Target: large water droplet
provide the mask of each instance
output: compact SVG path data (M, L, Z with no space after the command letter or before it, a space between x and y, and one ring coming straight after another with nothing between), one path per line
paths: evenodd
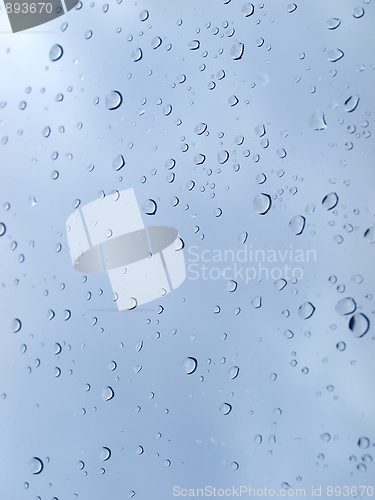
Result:
M279 291L283 290L287 284L287 281L285 279L281 278L277 280L276 280L274 284L275 288Z
M230 96L228 100L228 104L232 107L236 105L236 103L237 105L239 101L238 99L235 95L231 95L233 96Z
M190 374L194 373L197 367L197 362L196 358L192 357L187 357L183 362L182 366L183 370L186 374Z
M237 42L237 43L233 45L231 49L230 54L233 60L238 60L242 58L244 51L244 44L239 42Z
M188 47L190 50L197 50L200 46L200 42L197 40L191 40L193 41L189 42Z
M100 459L103 461L108 461L111 456L111 450L107 447L103 447L100 451Z
M303 319L307 319L311 317L313 314L315 310L315 309L314 305L310 302L305 302L299 307L298 312L299 317Z
M137 62L141 60L143 55L141 48L137 47L139 48L134 49L131 54L131 57L134 62Z
M337 18L331 18L326 21L326 26L329 30L333 30L337 28L341 24L341 20Z
M43 463L41 459L37 457L34 457L30 460L29 465L29 470L32 474L36 475L41 473L44 467Z
M117 171L121 169L125 164L125 160L123 156L121 155L117 155L113 160L112 164L112 168Z
M194 158L194 162L196 165L200 165L204 163L205 159L205 155L201 154L196 154Z
M11 328L13 332L14 333L18 333L20 330L22 326L21 320L20 320L17 318L16 318L12 321L11 326Z
M358 439L358 443L357 443L359 447L363 449L367 449L370 445L370 441L368 437L363 436Z
M366 230L364 234L364 236L365 240L369 243L375 243L375 226L372 226Z
M201 135L202 134L206 131L207 127L207 126L204 122L200 123L195 127L194 131L197 135Z
M151 199L147 199L142 205L142 208L143 212L147 215L155 215L155 214L157 210L157 205L155 201Z
M358 95L354 95L352 96L351 96L346 100L344 104L345 108L344 108L346 112L352 112L357 108L360 98Z
M232 408L232 406L228 403L223 403L220 407L219 409L220 411L223 415L227 415L231 412Z
M320 434L322 435L320 436L323 441L325 442L329 442L331 439L331 435L328 433L322 433L324 434Z
M335 62L339 60L344 56L344 52L337 48L335 48L328 52L327 57L328 61L333 62Z
M353 17L357 19L363 17L363 16L365 12L363 8L361 7L355 7L352 12Z
M327 126L323 112L316 110L311 116L309 121L309 125L315 130L319 131L324 129L328 127Z
M153 38L151 42L151 47L154 49L158 48L162 43L162 39L158 36L157 36Z
M354 313L356 309L356 303L353 298L349 297L347 297L338 301L335 307L336 312L341 315L346 315Z
M337 205L339 200L338 196L335 192L331 192L324 197L322 201L322 205L325 209L330 210L332 210Z
M147 10L143 10L143 12L142 10L139 16L140 21L144 22L145 21L147 20L149 16L149 12Z
M306 220L305 217L301 216L302 215L298 215L294 217L293 217L289 223L289 228L292 233L296 235L301 235L304 229Z
M113 110L118 109L121 105L123 100L122 95L119 91L114 90L105 96L105 104L108 110Z
M243 16L248 17L252 15L254 11L254 5L251 3L245 3L242 8L241 13L242 11Z
M5 224L1 222L0 225L0 237L4 235L6 232L6 228Z
M369 329L370 323L369 318L368 320L367 316L362 313L355 313L351 318L349 322L349 329L351 330L355 337L359 338L365 335Z
M265 215L270 209L272 204L271 197L271 196L265 193L260 193L255 196L253 202L253 207L256 212L261 215Z
M114 395L114 391L113 390L109 385L102 390L102 394L101 395L103 400L105 401L109 401L109 400L113 399Z
M228 375L231 380L235 379L238 376L239 372L239 367L237 366L232 366L228 371Z
M297 9L297 5L294 3L290 3L289 5L288 3L287 9L288 13L292 13L293 12Z
M49 57L52 62L54 62L58 60L62 57L63 53L63 48L58 44L56 44L52 46L49 53Z
M229 156L229 155L228 151L224 150L221 150L217 155L217 159L218 163L223 164L228 160Z

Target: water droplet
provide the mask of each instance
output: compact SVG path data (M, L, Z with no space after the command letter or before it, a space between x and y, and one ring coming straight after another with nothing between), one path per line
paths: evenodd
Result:
M83 461L79 461L77 464L78 471L79 470L83 470L85 466L84 462Z
M169 105L164 106L163 108L163 112L165 116L169 116L171 114L172 110L172 106L168 104Z
M58 355L61 352L62 348L60 344L59 343L55 343L52 348L52 352L54 355Z
M335 48L335 49L330 50L327 55L327 57L328 61L332 62L336 62L339 60L344 56L344 52L339 49Z
M196 358L191 357L187 357L184 361L182 365L183 371L187 374L191 374L195 372L197 367L197 362Z
M255 196L253 202L253 207L256 212L261 215L265 215L270 209L272 204L271 197L271 196L265 193L260 193Z
M244 51L244 44L239 42L236 42L232 47L230 51L230 54L233 60L238 60L242 58Z
M134 62L137 62L141 60L143 55L141 48L137 47L139 48L134 49L131 54L131 57Z
M366 230L364 234L364 236L365 240L369 243L375 243L375 226L372 226Z
M111 450L107 447L103 447L100 451L100 459L103 461L108 461L111 456Z
M363 17L363 16L365 12L363 8L361 7L357 7L353 9L352 13L353 17L357 19Z
M325 209L330 210L331 210L337 206L339 200L338 196L335 192L331 192L324 197L322 201L322 205Z
M283 334L285 338L290 339L291 339L294 337L294 333L291 330L287 329L289 330L285 330Z
M328 127L327 126L323 112L316 110L311 116L309 121L309 125L315 130L319 131L324 129Z
M131 310L135 309L137 306L137 300L135 298L131 297L127 302L126 307L126 309Z
M43 463L41 459L37 457L34 457L30 460L29 465L29 470L32 474L36 475L41 473L44 467Z
M63 53L63 48L58 44L56 44L52 46L49 53L49 57L52 62L54 62L58 60L62 57Z
M326 26L329 30L333 30L340 26L341 22L341 20L337 18L331 18L326 21Z
M109 370L112 371L116 370L117 366L117 363L115 361L111 361L108 366Z
M276 280L274 284L275 288L279 291L283 290L287 284L287 281L285 279L281 278L277 280Z
M351 330L355 337L359 338L365 335L369 329L370 323L369 319L362 313L355 313L351 318L349 322L349 329Z
M204 122L200 123L195 127L194 131L197 135L201 135L202 134L207 130L207 126Z
M157 210L157 205L155 201L151 199L147 199L142 205L142 208L143 212L147 215L155 215L155 214Z
M143 12L142 10L139 16L140 21L144 22L145 21L147 20L149 16L149 12L147 10L143 10Z
M158 36L157 36L153 38L151 42L151 47L154 49L159 48L162 43L162 39Z
M60 377L61 373L61 369L59 367L55 367L54 370L54 375L56 378Z
M201 154L197 154L194 158L194 162L196 165L200 165L204 163L205 159L205 155Z
M109 385L102 390L102 392L101 396L104 401L110 401L114 396L114 392L113 390Z
M261 296L257 296L252 299L251 304L253 307L257 309L261 307L262 303L262 298Z
M306 319L310 318L314 313L315 309L315 306L310 302L305 302L299 307L298 312L299 317L305 320Z
M108 110L114 110L118 109L121 105L123 100L122 95L119 91L114 90L105 96L105 104Z
M260 443L261 445L263 438L262 440L262 435L259 434L255 436L254 439L254 443L259 445Z
M112 168L117 171L121 169L125 164L125 160L123 156L121 155L117 155L113 160L112 164Z
M239 466L240 465L236 462L234 460L231 464L231 469L236 470L238 470Z
M340 341L336 344L336 348L341 352L345 350L346 348L346 343L342 341Z
M297 9L297 5L294 3L290 3L287 7L287 9L288 13L292 13L293 12Z
M357 108L360 98L358 95L354 95L352 96L351 96L346 100L344 104L345 108L344 108L346 112L352 112Z
M245 3L243 6L241 11L244 17L248 17L252 15L254 11L254 5L251 3Z
M346 315L354 313L356 309L356 303L353 298L347 297L348 298L344 298L337 302L336 306L335 307L336 312L341 315Z
M139 445L136 450L137 455L140 455L144 453L144 448L140 445Z
M244 231L240 233L238 237L238 241L243 244L245 243L248 237L248 233L245 231Z
M321 434L320 438L325 442L329 442L331 439L331 435L328 433L325 433Z
M236 105L236 103L237 105L239 101L238 99L235 95L231 95L233 96L230 96L228 100L228 104L232 107Z
M229 292L234 292L237 288L237 282L233 280L227 280L226 284L225 285L225 290Z
M200 46L200 42L197 40L191 40L193 41L189 42L188 47L190 50L197 50Z
M219 164L223 164L229 159L229 155L228 151L224 150L221 150L217 155L217 160Z
M219 409L220 411L223 415L227 415L231 412L232 408L232 406L228 403L223 403L220 407Z
M359 447L363 449L367 449L370 445L370 441L368 437L363 436L358 439L358 443L357 443Z
M6 228L5 224L1 222L0 225L0 237L4 235L6 232Z
M20 320L17 318L16 318L12 321L11 326L11 328L13 332L14 333L18 333L20 330L22 326L21 320Z
M239 372L239 367L237 366L232 366L228 371L228 375L231 380L233 380L238 376Z
M293 217L289 223L289 228L291 232L295 235L301 235L303 231L305 226L306 218L300 215L296 215L298 216Z

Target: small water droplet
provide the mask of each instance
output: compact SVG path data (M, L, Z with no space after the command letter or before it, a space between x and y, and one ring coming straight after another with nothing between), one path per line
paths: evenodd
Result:
M191 40L193 41L189 42L188 47L190 50L197 50L200 46L200 42L197 40Z
M242 244L244 244L246 241L248 237L248 233L245 231L244 231L240 233L238 237L238 241Z
M352 12L353 17L357 19L363 17L365 13L364 9L361 7L355 7Z
M145 21L147 20L149 16L149 12L147 10L143 10L143 12L142 10L139 16L140 21L144 22Z
M228 371L228 375L231 380L234 380L239 374L239 367L237 366L232 366Z
M337 18L329 18L326 22L326 26L329 30L333 30L340 26L341 22L341 20Z
M202 122L195 126L194 132L198 135L200 135L204 133L207 129L207 124L206 124Z
M12 321L11 326L11 328L13 332L13 333L17 333L21 330L22 324L20 319L16 318Z
M157 205L155 201L151 199L147 199L142 205L142 208L143 212L147 215L155 215L155 214L157 210Z
M157 36L153 38L151 42L151 46L153 49L157 49L162 43L162 39L158 36Z
M124 155L117 155L113 160L112 164L112 168L117 171L121 169L125 164L125 160L123 156Z
M293 12L297 9L297 5L294 3L290 3L287 7L287 9L288 13L292 13Z
M5 224L1 222L0 225L0 237L4 235L6 232L6 228Z
M262 298L261 296L257 296L252 299L251 304L253 307L257 309L261 307L262 303Z
M368 437L363 436L358 439L358 443L357 443L359 447L363 449L367 449L370 445L370 441Z
M369 243L375 243L375 226L372 226L366 230L364 234L364 239Z
M328 433L325 433L321 434L320 438L325 442L329 442L331 439L331 435Z
M245 3L243 6L241 11L244 17L248 17L252 15L254 11L254 5L251 3Z

